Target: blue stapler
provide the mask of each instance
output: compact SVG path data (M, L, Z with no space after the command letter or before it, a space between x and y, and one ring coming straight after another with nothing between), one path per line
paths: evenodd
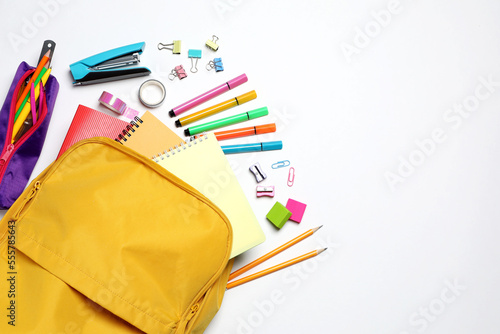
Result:
M74 63L70 65L70 70L74 79L73 85L86 85L135 77L148 75L152 72L146 67L126 67L132 65L137 65L140 61L139 56L143 51L145 47L145 42L142 42L117 48L97 54Z

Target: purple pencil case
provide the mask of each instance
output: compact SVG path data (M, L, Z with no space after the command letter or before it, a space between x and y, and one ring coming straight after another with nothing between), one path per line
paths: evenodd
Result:
M57 96L59 85L55 77L51 75L44 86L44 93L42 99L36 103L40 105L38 119L16 142L12 143L12 136L17 98L24 83L36 69L23 62L19 66L17 70L0 113L0 209L7 209L11 206L24 190L41 153Z

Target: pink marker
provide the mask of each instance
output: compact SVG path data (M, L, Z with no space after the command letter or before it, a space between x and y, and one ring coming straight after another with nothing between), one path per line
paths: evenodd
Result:
M202 103L207 101L244 83L248 81L247 75L243 74L221 85L198 96L176 107L169 111L170 117L174 117L199 105Z

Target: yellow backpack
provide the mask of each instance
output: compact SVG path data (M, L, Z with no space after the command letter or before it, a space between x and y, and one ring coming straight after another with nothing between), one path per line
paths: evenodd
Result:
M12 206L0 222L0 265L7 278L0 280L1 333L202 333L220 307L233 261L229 259L232 243L232 232L230 224L223 212L199 192L154 162L112 140L105 138L91 138L74 145L37 177Z

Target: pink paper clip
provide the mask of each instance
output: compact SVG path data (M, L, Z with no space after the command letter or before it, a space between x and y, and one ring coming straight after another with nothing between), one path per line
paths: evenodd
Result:
M294 182L295 175L295 171L294 167L290 167L289 172L287 183L287 184L289 187L293 186Z
M256 189L256 196L259 197L265 196L270 197L274 197L275 191L275 187L273 186L257 186Z

